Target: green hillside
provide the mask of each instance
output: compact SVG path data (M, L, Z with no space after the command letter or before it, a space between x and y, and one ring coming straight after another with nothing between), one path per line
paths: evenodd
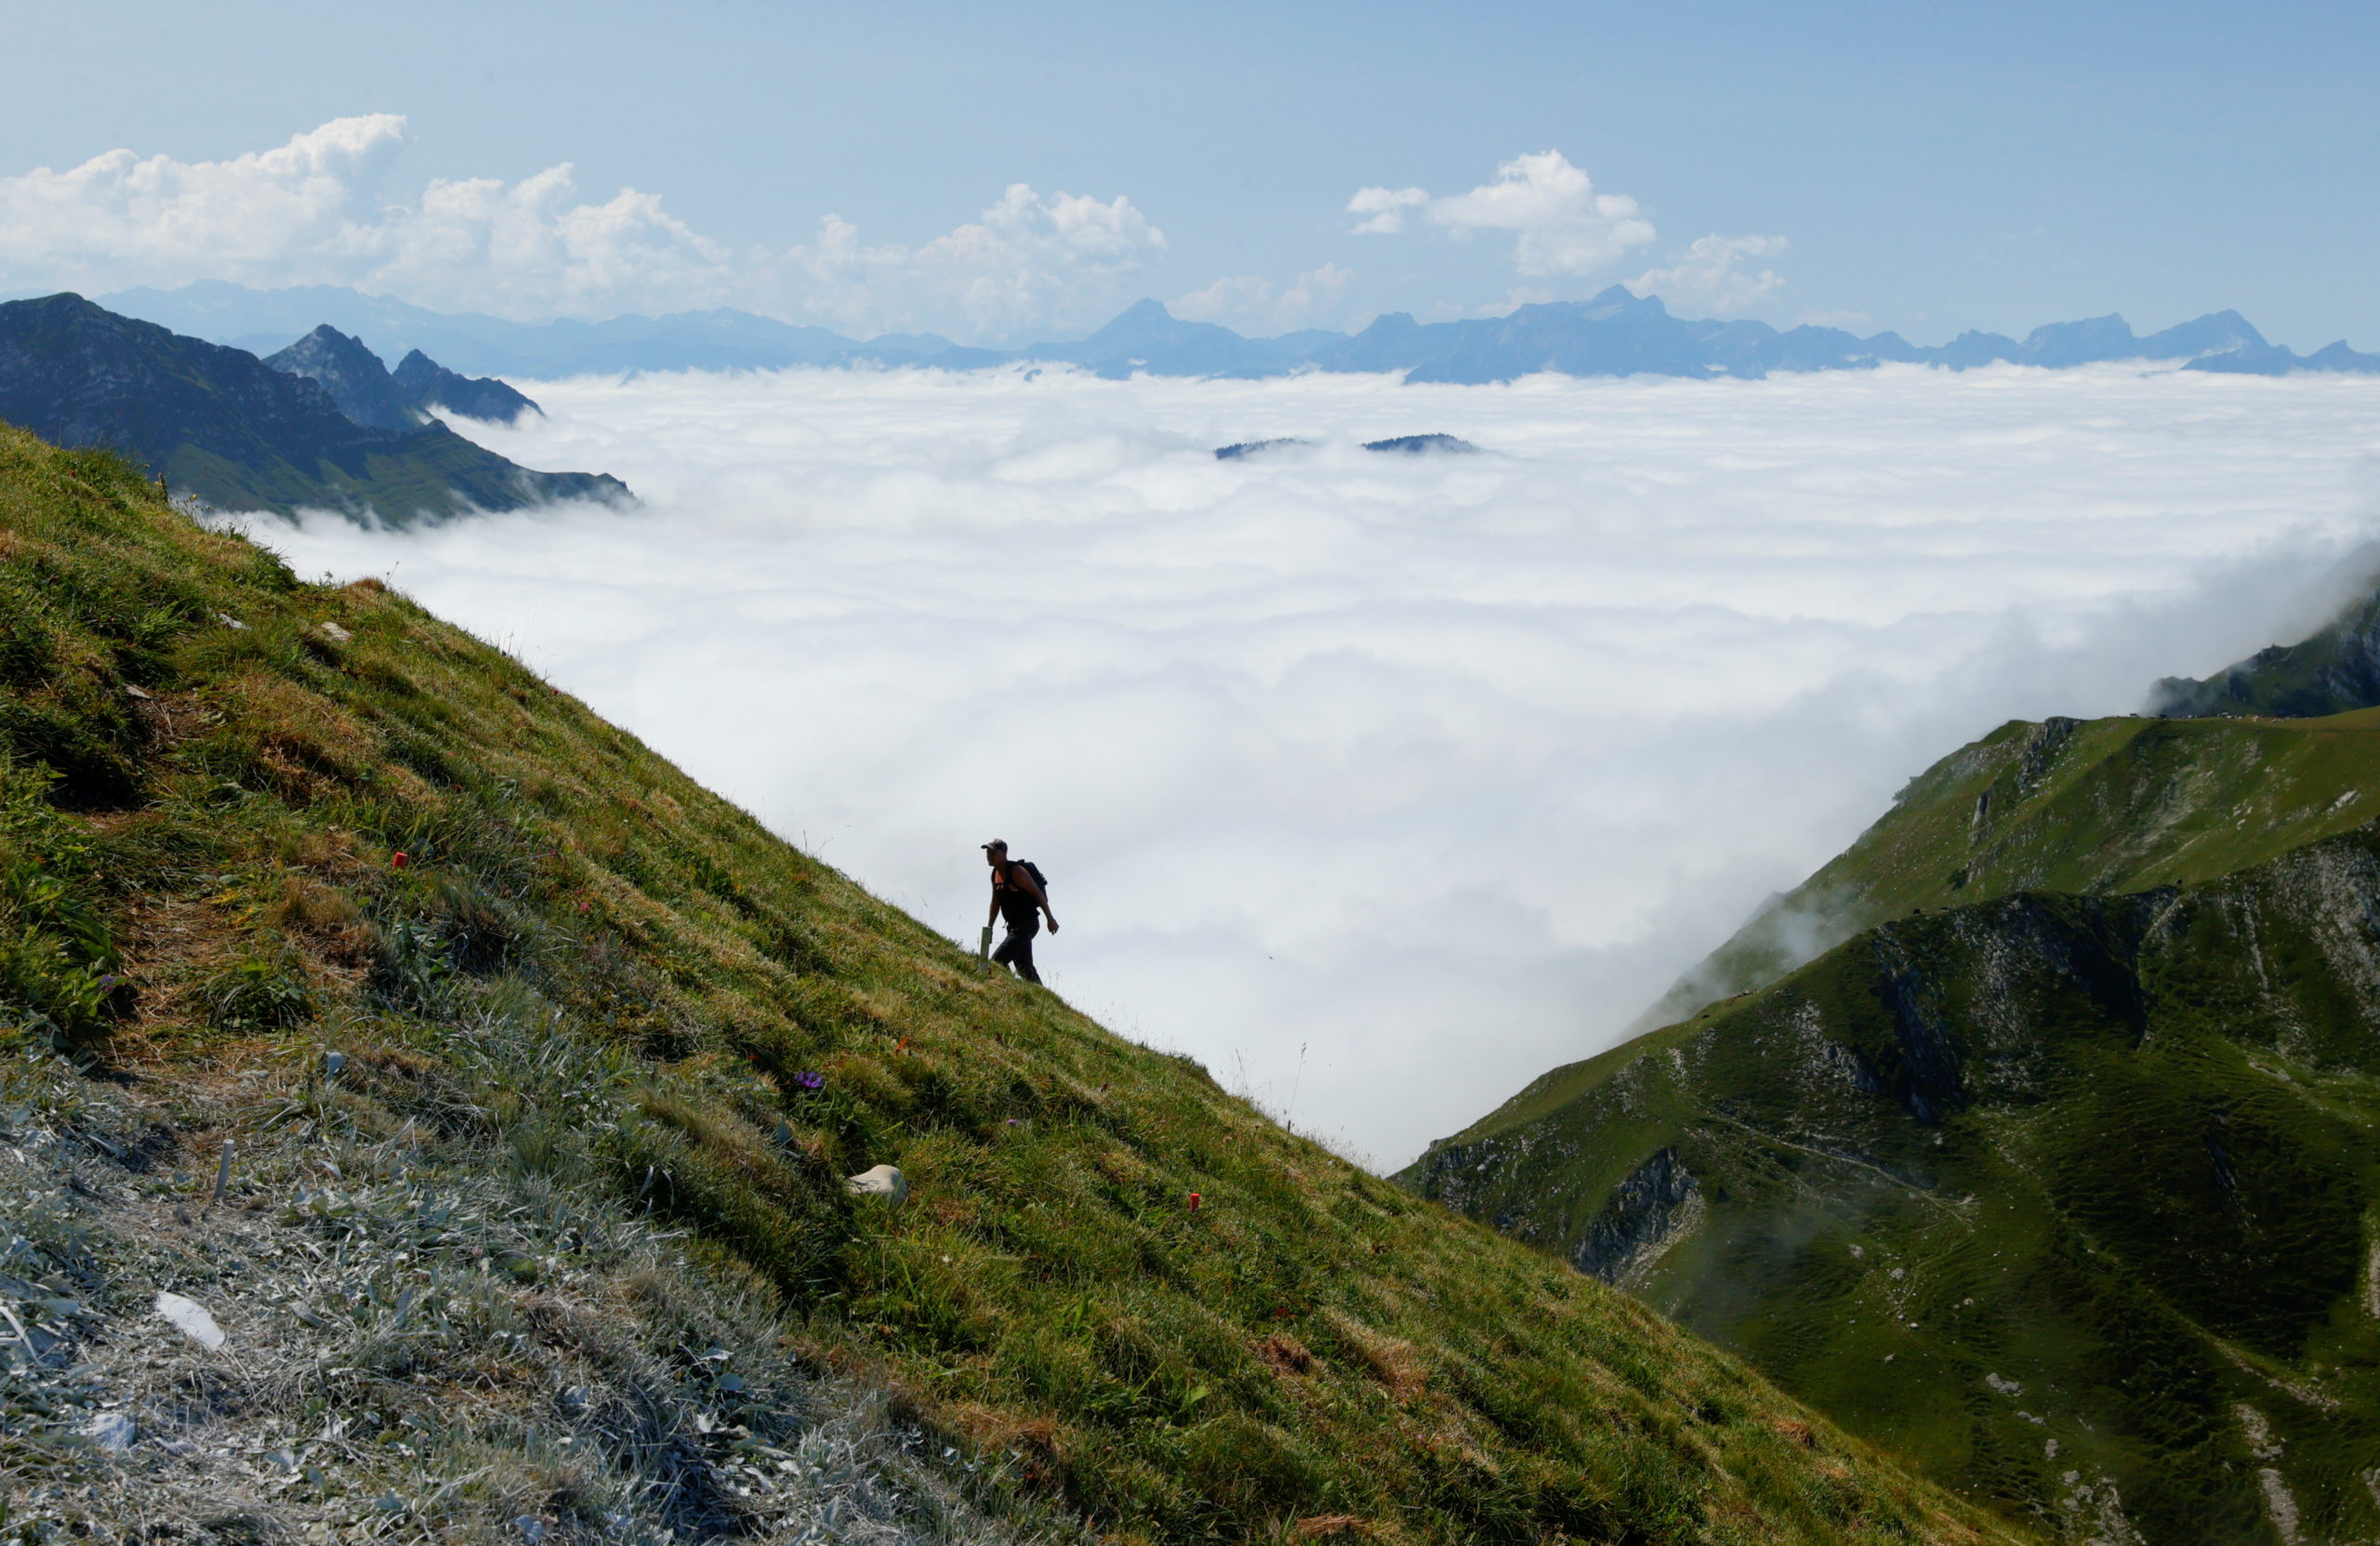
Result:
M1112 1037L1043 990L985 976L969 955L793 849L510 660L376 585L303 586L265 549L182 522L130 467L0 432L0 1210L7 1382L0 1412L0 1533L60 1539L68 1524L183 1539L1049 1539L1081 1526L1111 1540L1984 1541L2018 1538L1889 1462L1632 1300L1282 1132L1190 1064ZM151 1314L159 1289L207 1305L228 1340L209 1352ZM847 1196L841 1178L883 1162L906 1173L906 1206Z
M2158 683L2152 700L2157 712L2171 716L2245 715L2314 717L2380 705L2380 592L2347 609L2309 638L2292 645L2274 645L2204 680L2165 679Z
M2131 717L2096 720L2014 721L1941 760L1901 790L1892 809L1841 854L1791 892L1776 897L1640 1019L1639 1030L1673 1024L1715 1000L1763 986L1815 954L1872 925L1924 908L1973 903L2029 889L2102 894L2209 879L2380 816L2380 708L2309 720L2176 720Z
M2301 720L2127 719L2009 725L1930 769L1858 842L1718 953L1702 990L1735 994L1597 1058L1553 1071L1406 1172L1408 1183L1603 1276L1749 1359L1790 1391L1974 1497L2083 1539L2163 1542L2362 1539L2380 1533L2380 710ZM1823 915L1832 947L1795 969L1792 931Z

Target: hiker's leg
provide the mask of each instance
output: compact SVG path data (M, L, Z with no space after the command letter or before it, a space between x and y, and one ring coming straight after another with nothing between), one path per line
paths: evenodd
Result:
M1033 962L1031 949L1033 937L1038 932L1038 918L1031 924L1022 927L1012 923L1008 926L1004 939L991 958L1004 966L1013 966L1017 973L1026 981L1037 984L1040 981Z

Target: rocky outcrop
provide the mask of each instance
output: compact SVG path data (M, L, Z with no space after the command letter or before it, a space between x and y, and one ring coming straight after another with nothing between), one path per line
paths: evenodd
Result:
M1640 1278L1660 1253L1699 1221L1701 1206L1699 1183L1681 1161L1675 1147L1663 1147L1647 1159L1617 1186L1569 1258L1580 1270L1606 1282L1626 1285Z

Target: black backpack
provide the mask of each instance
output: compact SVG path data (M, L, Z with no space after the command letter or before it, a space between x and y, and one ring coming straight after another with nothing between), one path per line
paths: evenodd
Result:
M1027 860L1015 861L1030 874L1046 899L1048 893L1049 884L1046 878L1034 862Z

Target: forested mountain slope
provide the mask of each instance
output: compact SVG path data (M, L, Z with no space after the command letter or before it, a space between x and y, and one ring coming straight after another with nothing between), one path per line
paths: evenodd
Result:
M138 1529L187 1539L969 1539L1091 1530L1111 1540L1987 1541L2015 1539L1620 1294L1285 1134L1188 1063L1128 1043L972 957L787 845L510 660L376 585L303 586L266 550L182 521L135 468L0 429L0 1209L7 1209L0 1476L9 1528ZM152 1314L163 1290L206 1307L222 1337L211 1349ZM885 1162L906 1173L905 1206L847 1195L844 1177Z

